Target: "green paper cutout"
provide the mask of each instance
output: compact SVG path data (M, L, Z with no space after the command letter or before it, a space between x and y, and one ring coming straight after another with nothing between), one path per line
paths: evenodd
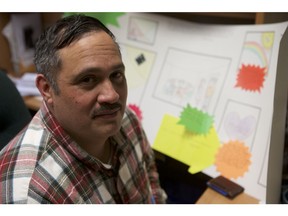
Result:
M186 129L190 132L198 134L207 134L212 126L213 122L213 117L201 111L196 108L192 108L188 103L187 105L183 110L180 116L180 121L177 123L184 125Z
M117 20L119 16L121 16L125 14L124 12L84 12L80 14L85 14L85 15L93 17L99 19L104 25L108 25L109 24L113 25L117 27L121 27L120 26ZM64 17L69 16L76 13L71 12L67 12L63 15Z

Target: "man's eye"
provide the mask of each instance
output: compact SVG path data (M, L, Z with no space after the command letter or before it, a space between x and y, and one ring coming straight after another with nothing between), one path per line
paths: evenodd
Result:
M124 73L120 72L116 72L112 74L112 79L115 81L121 82L122 81L126 78L125 77Z
M96 79L93 77L83 77L85 78L81 79L81 82L84 83L89 83L96 82Z

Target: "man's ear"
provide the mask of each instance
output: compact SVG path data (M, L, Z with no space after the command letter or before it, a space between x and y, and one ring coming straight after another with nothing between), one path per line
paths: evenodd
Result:
M51 106L53 103L53 90L50 84L46 78L43 74L37 74L36 81L36 85L42 96L46 103L50 104Z

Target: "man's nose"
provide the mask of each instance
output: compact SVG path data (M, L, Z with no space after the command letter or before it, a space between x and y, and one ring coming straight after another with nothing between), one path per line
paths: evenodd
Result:
M119 95L117 91L115 89L112 82L109 80L105 80L102 84L101 86L100 93L98 96L98 102L101 103L114 103L118 101L119 99Z

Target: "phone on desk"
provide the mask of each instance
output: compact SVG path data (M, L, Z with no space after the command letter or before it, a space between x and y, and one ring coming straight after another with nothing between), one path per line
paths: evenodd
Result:
M238 184L228 179L223 176L219 176L217 177L212 179L207 182L207 186L216 191L224 196L229 198L232 199L244 191L244 188Z

